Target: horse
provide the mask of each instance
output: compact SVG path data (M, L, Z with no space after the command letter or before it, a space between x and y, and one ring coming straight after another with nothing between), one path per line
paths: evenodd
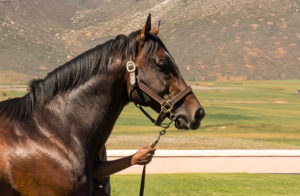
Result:
M197 129L205 113L203 108L192 91L188 87L180 73L175 61L161 40L158 36L159 24L151 29L151 17L150 13L142 29L134 31L127 36L122 34L81 54L49 73L42 79L32 80L28 93L22 97L10 99L0 103L0 195L53 195L57 196L78 195L91 195L94 175L100 168L95 163L98 153L104 146L124 106L131 102L151 108L159 113L164 109L163 119L173 117L177 129ZM177 100L173 105L168 101L159 104L159 98L163 100Z

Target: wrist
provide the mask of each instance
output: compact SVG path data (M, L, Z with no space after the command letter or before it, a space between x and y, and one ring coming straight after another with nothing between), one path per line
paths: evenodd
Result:
M135 154L133 155L131 155L131 165L135 165L136 163L134 155L135 156Z

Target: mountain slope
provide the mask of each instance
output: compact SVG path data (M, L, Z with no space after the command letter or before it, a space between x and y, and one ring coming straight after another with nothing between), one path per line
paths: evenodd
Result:
M5 0L0 2L0 71L12 71L33 76L40 76L50 71L61 64L84 51L120 34L127 34L142 27L147 16L151 11L155 24L158 20L162 20L160 35L177 62L185 78L190 80L261 79L300 79L300 19L300 4L299 0L204 0L132 0L128 1L108 0L51 0L47 1L29 0Z

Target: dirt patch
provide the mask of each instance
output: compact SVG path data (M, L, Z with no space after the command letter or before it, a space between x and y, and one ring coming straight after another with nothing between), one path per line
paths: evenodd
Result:
M192 88L195 90L218 90L227 91L231 91L238 90L236 91L245 90L249 90L249 88L245 88L233 87L219 87L203 86L198 86L192 85Z
M185 135L183 134L179 136L167 135L161 138L160 142L157 146L158 149L272 149L276 148L285 149L290 149L295 147L288 144L273 143L261 141L257 141L250 139L231 138L223 137L204 136L190 135ZM131 149L137 149L143 146L147 145L156 139L155 136L139 136L135 135L128 136L111 136L107 143L107 149L120 149L124 148Z
M16 91L21 92L28 91L28 87L25 85L2 85L1 87L0 85L0 90L5 91ZM1 93L0 91L0 95L1 97Z
M30 81L30 77L24 74L12 71L5 71L1 70L0 73L0 85L15 84L25 84L29 82Z
M251 101L241 100L223 100L225 101L221 100L223 101L217 100L202 100L205 101L209 102L222 103L234 103L241 104L239 103L254 104L271 104L269 103L276 104L285 104L289 102L286 101L268 101L270 102L266 101L252 100Z
M0 92L0 97L4 97L8 95L4 92Z
M288 102L284 101L274 101L271 103L280 104L284 104Z

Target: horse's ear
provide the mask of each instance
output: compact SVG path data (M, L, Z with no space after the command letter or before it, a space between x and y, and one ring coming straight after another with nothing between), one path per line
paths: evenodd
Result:
M155 35L158 35L160 26L160 22L161 22L160 20L157 26L155 26L152 30L151 28L151 33Z
M141 30L137 37L137 42L138 42L140 47L143 47L144 44L147 37L147 36L151 30L151 14L149 13L147 20L145 24Z

